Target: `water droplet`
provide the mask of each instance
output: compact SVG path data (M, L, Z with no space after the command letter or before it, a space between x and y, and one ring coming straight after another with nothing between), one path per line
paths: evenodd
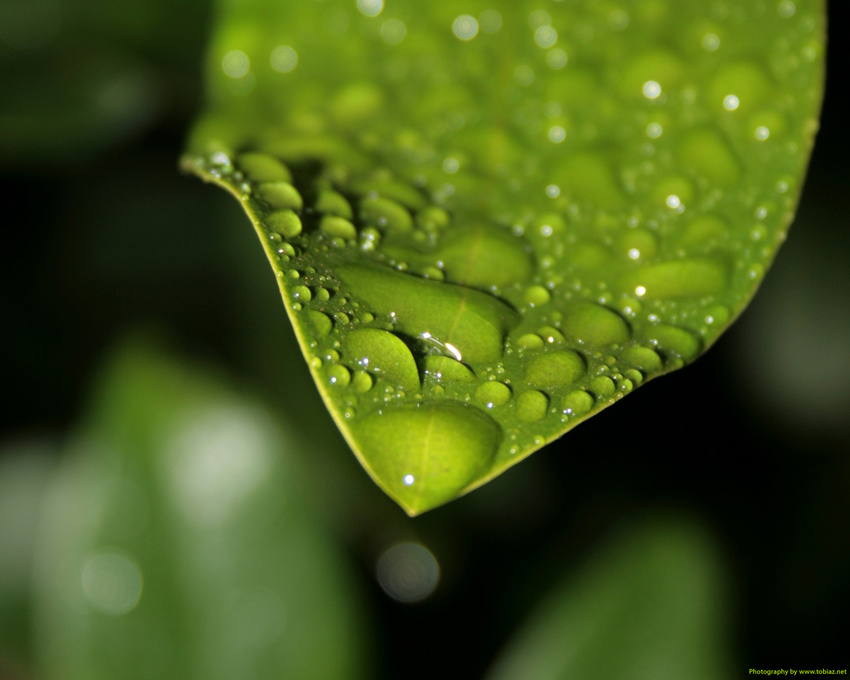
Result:
M535 334L529 333L521 336L516 340L516 345L523 349L538 349L544 347L544 342L542 338Z
M351 375L347 368L338 364L334 364L327 367L326 372L330 383L335 386L343 388L348 386L351 379Z
M551 345L562 344L566 342L566 338L560 331L553 327L549 326L544 326L537 329L537 334L541 337L545 344Z
M593 408L594 403L594 399L588 392L581 390L576 390L567 394L562 401L561 406L562 411L573 416L580 416L585 414Z
M679 145L678 153L681 161L712 182L725 186L730 186L737 183L741 173L739 164L734 154L728 144L720 134L714 130L702 129L690 133ZM692 200L693 189L690 188L691 196L683 199L686 204ZM677 188L680 195L682 190Z
M476 390L475 395L475 400L484 405L489 409L503 405L510 401L512 394L510 388L504 383L497 381L489 381L481 384Z
M692 333L684 329L667 325L660 324L648 329L647 334L649 341L663 351L669 351L687 361L694 359L699 353L701 346L700 340Z
M425 333L444 346L452 345L465 362L473 364L501 359L503 338L519 320L516 312L496 298L478 291L420 278L378 267L351 264L339 267L338 274L362 300L378 313L393 317L399 330L415 337L422 337Z
M632 336L628 325L622 317L614 311L594 303L586 302L580 302L573 305L567 310L567 314L562 326L565 333L579 342L593 346L601 346L624 343Z
M424 365L425 372L436 377L439 380L445 380L463 382L468 382L474 380L475 376L470 369L455 359L446 356L436 355L425 356Z
M527 303L533 307L547 304L551 299L551 295L545 287L541 286L531 286L524 291L523 297L526 303Z
M356 363L365 369L409 391L416 391L419 387L419 375L413 355L403 341L391 333L378 329L362 329L353 331L345 337L344 350L347 360Z
M399 233L405 233L413 230L413 220L407 209L399 203L389 198L377 197L364 199L360 204L360 216L363 221L380 228Z
M696 298L719 294L727 287L727 275L725 267L717 260L706 258L701 259L693 258L650 265L631 272L621 278L621 285L625 291L635 290L639 286L645 289L643 295L649 299L673 299Z
M451 281L481 288L496 287L528 279L533 271L533 262L530 255L524 249L522 240L508 232L487 230L483 227L472 227L452 238L435 254L442 263L447 277Z
M599 398L607 398L613 396L616 391L616 386L612 379L607 376L601 376L592 380L589 385L589 390Z
M301 285L302 286L295 286L292 290L292 294L293 298L302 302L309 302L312 298L312 294L309 288L305 286Z
M661 358L653 349L646 347L634 346L625 349L621 354L621 358L624 362L644 371L651 372L655 372L661 370L663 366Z
M268 203L272 208L281 209L301 210L303 207L303 200L300 194L292 184L284 181L270 182L260 184L256 189L256 195L260 198Z
M326 215L322 217L319 227L320 231L330 237L341 238L347 240L352 240L356 239L357 233L356 229L352 222L342 217L334 215Z
M338 192L328 189L322 189L319 193L315 206L315 209L320 212L338 216L350 220L353 216L352 208L346 198Z
M586 372L585 363L581 356L575 352L569 350L541 353L530 360L526 369L526 382L532 387L544 390L571 385Z
M373 387L373 379L366 371L356 371L353 375L351 384L355 392L362 394L367 392Z
M268 228L286 238L293 238L299 235L302 230L302 224L300 219L296 213L291 210L279 210L273 212L266 216L265 223Z
M258 183L284 181L285 182L291 182L292 178L291 174L286 166L273 157L267 154L256 152L249 152L240 155L237 159L238 166L247 177L254 182Z
M414 514L451 500L467 486L486 472L502 438L501 428L487 415L479 409L457 402L442 401L421 406L402 406L368 414L355 424L354 433L367 457L368 466L377 482L410 513ZM408 473L415 477L415 485L405 485L403 480Z
M332 329L333 323L327 315L319 311L310 309L307 313L317 333L318 337L323 338L328 336Z
M628 378L635 385L639 385L643 382L644 378L643 374L639 371L635 369L627 369L624 373L624 377Z
M518 417L525 422L535 422L543 419L546 415L548 408L549 401L547 396L541 392L534 390L529 390L520 394L516 403L516 412Z

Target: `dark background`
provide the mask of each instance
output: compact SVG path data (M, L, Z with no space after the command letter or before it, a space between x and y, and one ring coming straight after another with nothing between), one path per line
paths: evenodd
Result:
M79 416L87 385L103 354L130 329L154 329L181 353L224 367L237 380L307 425L330 432L329 461L352 489L338 497L337 531L360 567L373 612L380 670L388 677L445 677L440 653L420 655L415 669L406 663L425 634L433 650L450 649L464 639L465 655L453 661L451 677L479 677L515 626L567 566L574 564L621 519L658 506L696 513L722 540L733 575L737 653L741 668L847 668L847 613L850 608L850 282L847 101L840 40L830 42L828 82L821 127L796 222L768 277L747 312L704 357L685 369L646 386L474 494L413 521L405 519L344 453L315 391L292 389L309 381L263 255L237 203L224 193L178 173L177 158L200 100L200 58L210 17L204 4L180 2L160 7L146 21L172 27L155 42L134 23L115 17L89 17L68 40L131 64L140 98L131 109L102 120L63 90L59 56L5 57L0 93L4 97L0 154L3 228L0 252L0 443L35 437L60 442ZM448 556L441 589L429 602L412 608L385 598L372 577L377 537L382 531L409 532ZM36 109L43 117L16 135L10 97ZM65 111L73 122L53 141L38 124ZM829 8L833 36L843 29L844 2Z

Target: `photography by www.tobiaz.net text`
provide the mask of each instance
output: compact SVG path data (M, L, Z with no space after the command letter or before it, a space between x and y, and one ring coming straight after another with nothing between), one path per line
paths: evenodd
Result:
M763 669L749 668L749 675L787 676L806 675L847 675L847 669L795 669L791 668L769 669Z

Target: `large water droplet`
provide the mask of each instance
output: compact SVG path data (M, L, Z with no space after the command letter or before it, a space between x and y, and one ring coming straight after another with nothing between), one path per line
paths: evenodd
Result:
M440 346L452 348L454 357L468 363L491 362L501 358L504 336L518 321L517 313L495 297L467 288L414 277L385 268L354 264L338 268L339 276L349 285L352 292L378 313L394 318L399 330L412 336L433 338Z
M725 268L716 259L702 258L693 258L648 265L627 273L620 278L620 287L624 292L648 299L669 299L696 298L718 294L727 287L727 274Z
M403 341L391 333L378 329L362 329L351 331L344 339L344 354L347 360L358 364L367 370L409 391L416 391L419 387L419 377L417 367L413 356Z
M586 372L585 362L578 353L568 350L549 352L535 356L529 363L526 369L526 381L530 386L544 390L571 385Z
M447 276L451 281L481 288L494 286L498 287L511 283L524 281L532 274L533 262L530 255L526 252L520 239L506 232L487 230L483 227L469 229L458 236L454 236L437 253L438 259L442 260Z
M291 182L292 178L291 174L287 167L273 157L267 154L256 152L249 152L240 155L237 159L237 164L244 174L251 180L258 183L283 181L284 182Z
M580 302L575 304L568 309L562 327L566 334L582 343L593 346L601 346L624 343L630 338L631 332L626 322L615 312L605 307L589 302Z
M260 198L268 203L273 209L282 209L301 210L303 207L303 200L301 195L293 185L284 181L268 182L259 185L256 190L256 195Z
M502 431L495 421L478 409L461 403L444 401L420 406L403 406L369 414L356 423L354 430L363 452L368 455L366 465L378 483L410 513L415 514L452 499L487 470L501 440ZM415 481L408 486L404 480L410 474Z

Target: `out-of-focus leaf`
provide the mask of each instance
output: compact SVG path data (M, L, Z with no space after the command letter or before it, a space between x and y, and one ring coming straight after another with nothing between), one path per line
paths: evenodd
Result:
M115 3L104 0L4 0L0 5L0 168L11 166L16 169L53 165L74 165L146 128L154 119L179 104L191 106L198 89L192 78L209 3L202 0L152 0L141 3Z
M534 612L490 670L487 680L574 680L651 680L661 678L688 678L694 680L718 680L731 677L726 623L726 595L720 558L711 540L698 525L668 518L652 518L635 525L601 550L584 568L568 577Z
M117 680L160 677L208 680L242 678L354 678L363 676L365 636L345 559L310 513L285 434L258 404L237 394L218 379L148 350L130 347L111 360L103 371L86 427L76 436L70 457L50 490L41 533L36 576L37 647L43 676L48 680Z
M30 662L30 600L36 532L43 500L57 447L52 442L24 440L0 446L0 678L11 664L22 665Z
M208 108L191 135L184 167L237 196L256 228L319 390L344 435L371 477L410 514L422 512L475 488L644 383L699 357L740 313L761 281L792 219L816 127L822 89L824 10L821 0L743 0L734 3L499 0L484 2L349 0L298 2L220 0L220 18L208 56Z

